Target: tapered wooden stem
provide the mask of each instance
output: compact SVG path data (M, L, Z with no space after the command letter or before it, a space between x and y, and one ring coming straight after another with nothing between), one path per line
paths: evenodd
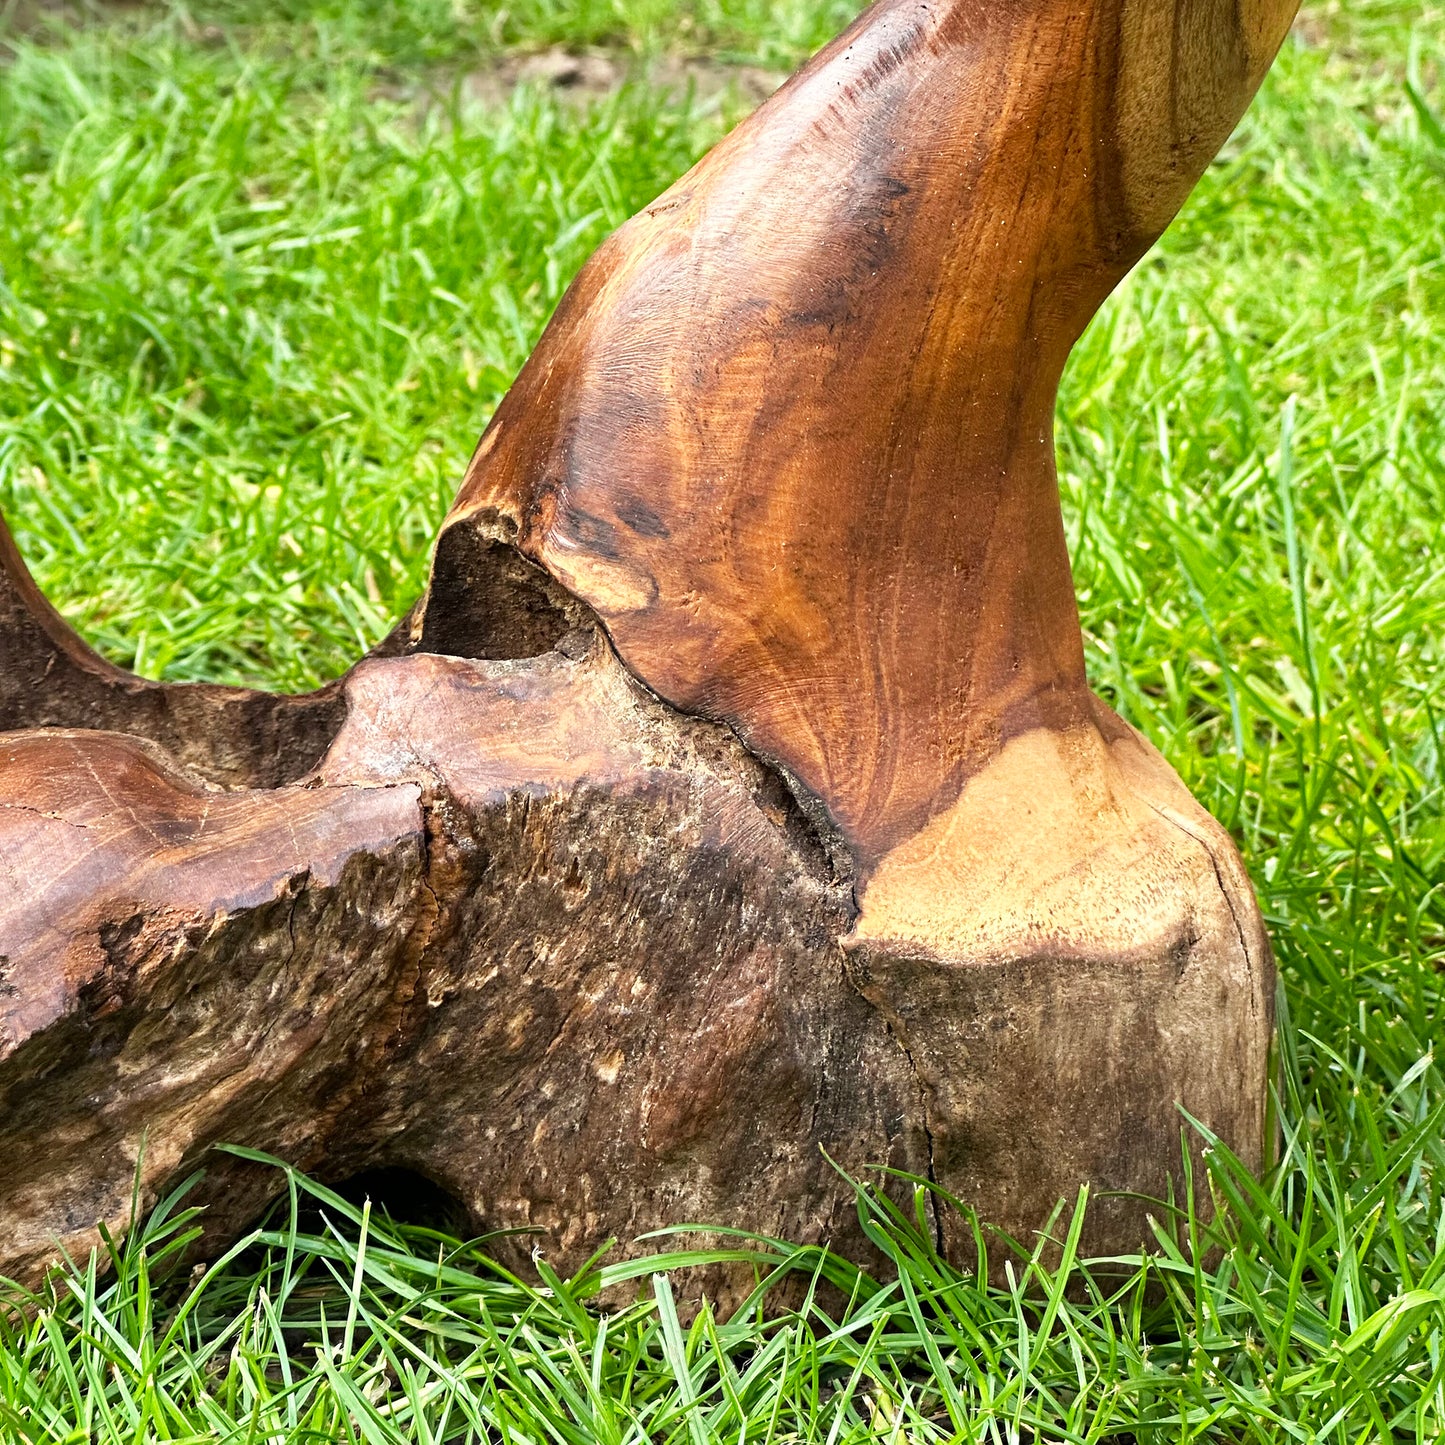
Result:
M449 523L512 542L597 610L632 671L677 707L725 721L800 783L841 830L865 875L942 813L1011 737L1091 727L1092 711L1054 474L1052 407L1066 356L1099 304L1167 224L1251 98L1296 9L1281 0L884 0L663 197L612 238L587 267L483 439Z
M883 0L679 183L609 241L579 277L481 443L439 542L427 597L385 651L310 700L144 684L104 665L46 607L5 537L0 543L0 917L0 1268L29 1271L121 1219L137 1167L147 1194L222 1139L270 1149L330 1178L381 1166L411 1168L450 1188L480 1227L538 1226L564 1266L613 1236L692 1219L857 1245L847 1189L826 1159L923 1173L1025 1239L1086 1179L1101 1193L1084 1247L1134 1249L1177 1167L1181 1106L1252 1161L1263 1162L1273 971L1258 911L1234 847L1151 747L1089 692L1054 473L1051 412L1064 360L1097 306L1168 222L1251 98L1295 12L1291 0ZM208 1185L218 1234L245 1221L265 1196L266 1176L231 1162ZM940 1212L940 1240L963 1256L970 1231Z

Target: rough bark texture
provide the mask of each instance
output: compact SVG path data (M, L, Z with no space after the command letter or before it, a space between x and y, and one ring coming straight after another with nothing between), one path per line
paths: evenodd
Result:
M559 1268L668 1224L702 1221L857 1247L850 1189L834 1169L883 1164L931 1178L1025 1241L1085 1179L1097 1192L1085 1247L1115 1253L1145 1242L1149 1207L1178 1173L1181 1106L1255 1163L1263 1160L1274 973L1256 905L1234 847L1152 748L1089 693L1053 472L1050 411L1064 358L1095 307L1166 224L1250 98L1291 20L1295 0L883 0L660 201L611 239L579 279L486 435L438 544L428 597L378 654L310 699L142 683L96 658L47 605L0 530L0 1271L28 1276L125 1222L137 1169L147 1200L220 1140L263 1148L333 1180L380 1169L413 1169L460 1199L478 1228L536 1227ZM276 1181L232 1159L212 1168L205 1193L217 1238L251 1219ZM940 1238L965 1256L963 1222L938 1211Z

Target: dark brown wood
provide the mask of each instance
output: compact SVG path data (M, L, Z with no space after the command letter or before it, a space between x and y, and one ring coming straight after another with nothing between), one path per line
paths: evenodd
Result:
M0 1185L7 1268L32 1274L60 1243L84 1249L97 1218L123 1218L143 1136L147 1193L221 1139L263 1146L334 1179L374 1167L411 1168L454 1192L482 1227L542 1225L563 1259L674 1220L742 1218L792 1234L828 1231L847 1218L846 1193L819 1151L927 1168L916 1083L881 1019L846 981L836 939L847 924L849 901L773 778L722 732L682 721L635 689L600 640L578 661L557 654L521 668L428 656L366 664L348 681L349 720L312 785L261 792L202 794L129 739L97 734L19 733L0 752L0 797L24 786L29 802L0 808L0 871L37 877L0 916L8 950ZM209 1183L213 1225L222 1239L276 1190L276 1176L229 1167ZM538 1240L514 1246L518 1266Z
M6 523L0 515L0 734L26 728L73 728L120 731L153 741L168 749L176 763L195 776L223 786L276 787L303 776L315 766L345 715L339 685L302 698L241 689L202 685L159 685L114 667L82 641L42 595L20 557Z
M309 700L144 684L98 660L44 603L7 538L0 548L0 1222L0 1268L28 1275L124 1221L137 1167L148 1198L222 1139L271 1150L332 1180L384 1167L412 1169L452 1191L479 1228L539 1227L563 1267L612 1237L694 1220L858 1245L845 1169L885 1163L933 1179L1024 1239L1085 1179L1099 1192L1085 1245L1104 1252L1138 1247L1179 1163L1180 1106L1262 1164L1274 973L1259 914L1236 850L1154 750L1089 692L1053 468L1052 405L1063 361L1094 309L1168 222L1251 98L1291 21L1295 0L883 0L667 194L605 244L573 288L484 438L439 541L427 597L384 651ZM217 1238L250 1218L275 1180L230 1160L206 1184ZM966 1255L963 1222L938 1212L944 1246Z

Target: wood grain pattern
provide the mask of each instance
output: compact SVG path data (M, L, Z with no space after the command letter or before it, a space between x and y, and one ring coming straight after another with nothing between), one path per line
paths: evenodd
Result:
M1251 98L1295 14L1293 0L883 0L665 195L608 242L580 277L481 443L449 524L513 543L599 612L628 667L670 703L727 724L812 794L847 839L863 876L952 805L967 781L1019 734L1093 727L1074 596L1055 483L1051 414L1065 357L1098 305L1166 225Z
M334 1180L372 1168L411 1168L453 1192L476 1228L544 1229L549 1257L568 1268L613 1234L625 1240L684 1219L735 1221L786 1234L856 1238L850 1190L824 1157L926 1170L927 1149L917 1081L879 1014L847 983L838 939L849 918L849 901L778 782L723 731L683 719L644 695L599 637L575 659L556 653L516 665L424 656L363 664L346 683L349 718L317 774L282 790L207 792L174 772L159 751L104 733L11 734L0 755L0 1204L0 1270L32 1279L61 1248L81 1253L97 1242L96 1221L124 1229L137 1169L144 1199L198 1161L212 1166L204 1193L213 1247L251 1221L277 1189L277 1175L206 1155L219 1140L266 1148ZM538 1239L497 1244L522 1269Z

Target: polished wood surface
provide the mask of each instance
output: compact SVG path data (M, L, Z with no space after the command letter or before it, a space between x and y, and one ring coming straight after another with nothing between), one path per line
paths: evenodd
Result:
M603 247L574 286L480 445L449 524L513 543L599 612L628 667L668 702L735 727L750 747L786 770L844 835L863 877L948 810L1013 737L1094 727L1054 471L1052 408L1065 357L1096 308L1168 223L1250 100L1294 16L1293 0L882 0L691 172Z

